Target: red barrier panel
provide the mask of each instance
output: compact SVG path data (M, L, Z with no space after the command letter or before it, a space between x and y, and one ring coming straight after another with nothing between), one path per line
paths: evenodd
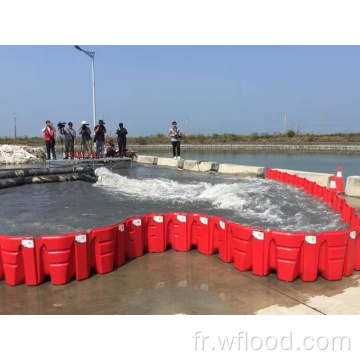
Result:
M355 270L360 270L360 218L357 217L357 214L355 219L353 219L353 221L354 227L356 231L355 248L354 271Z
M303 244L302 251L302 257L300 273L301 280L308 282L314 281L317 279L319 270L319 253L320 245L319 240L315 234L305 234L305 240Z
M357 213L355 209L354 208L350 208L350 221L349 221L351 229L356 229L358 227L359 219L357 215Z
M338 196L338 198L336 204L336 208L335 210L336 212L341 214L342 212L342 210L346 203L346 201L342 198Z
M115 267L119 267L125 264L125 258L126 238L125 227L125 223L121 223L117 224L118 228L118 240L115 245Z
M36 262L34 242L34 238L32 237L27 238L21 237L14 237L0 236L0 279L5 279L6 283L10 285L17 285L26 283L28 285L37 285L38 283L36 271Z
M165 215L163 214L149 214L144 217L144 234L146 245L148 252L153 253L163 252L166 250L167 246L165 235L165 225L164 221Z
M178 251L189 251L191 248L191 242L188 237L187 224L187 219L188 215L184 213L171 213L166 215L165 219L165 223L166 231L165 229L166 239L167 243L171 245L172 249Z
M125 221L125 257L128 259L140 257L144 254L144 250L143 227L143 219L138 217L134 218L130 218Z
M96 272L100 274L104 274L112 271L116 265L115 258L116 248L116 244L118 241L118 234L119 230L118 225L112 225L114 226L91 230L88 237L90 265L90 268L95 269Z
M228 263L233 261L233 255L232 242L228 241L227 232L228 223L225 219L218 217L211 217L210 220L210 245L211 243L213 253L219 252L219 258L223 261Z
M253 250L254 242L259 240L259 234L255 233L259 231L254 229L245 227L231 222L228 226L228 238L230 238L233 245L234 261L234 267L238 270L243 271L247 271L253 269L253 264L255 261L255 272L259 266L257 263L261 263L263 268L264 261L263 256L263 249L259 252ZM263 231L262 234L262 239L264 239ZM255 248L259 249L255 243Z
M4 267L3 269L2 253L2 237L4 236L0 236L0 281L4 279L5 278Z
M324 196L323 198L324 202L330 205L331 205L331 201L333 192L331 192L327 187L325 192L324 190Z
M50 276L52 284L64 284L70 281L75 276L78 281L89 277L89 268L87 242L87 236L85 232L80 233L64 235L42 236L35 240L38 281L39 283L43 283L45 276Z
M275 170L273 170L272 175L272 180L278 181L279 175L279 171Z
M285 181L286 173L282 172L279 172L278 178L277 181L284 183Z
M267 273L266 269L275 269L279 280L289 281L293 281L300 275L301 269L301 262L302 248L305 238L308 234L302 233L288 233L273 231L271 231L265 235L266 240L265 241L266 246L265 251L265 261L269 262L265 266L265 274Z
M350 207L346 201L345 200L342 210L341 217L346 223L350 224L350 228L351 226L352 208Z
M266 176L265 174L266 179L271 180L272 178L272 174L273 170L267 168L266 171Z
M319 273L326 279L329 280L340 280L343 273L346 251L350 236L350 230L339 232L325 232L320 235Z
M333 211L338 212L339 212L339 205L338 203L340 200L339 196L334 192L332 192L331 199L331 203L330 203L333 210Z
M355 230L350 232L350 235L348 243L346 249L344 264L343 272L343 276L348 276L352 275L354 270L355 252L356 239L357 235L356 231Z
M210 220L209 216L201 214L192 214L188 216L188 238L190 241L192 247L197 247L198 251L199 252L206 255L210 255L214 253L213 247L211 243L210 226L209 227Z

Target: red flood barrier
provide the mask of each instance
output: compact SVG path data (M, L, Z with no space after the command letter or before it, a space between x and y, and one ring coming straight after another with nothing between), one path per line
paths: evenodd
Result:
M36 252L37 274L39 283L43 282L46 276L50 277L52 284L66 284L75 276L76 280L82 280L89 277L88 251L87 246L87 234L84 232L79 233L64 235L42 236L35 240Z
M188 238L191 242L191 247L197 247L198 252L206 255L210 255L214 253L214 248L211 243L210 219L209 216L202 214L192 214L188 216Z
M125 220L125 255L126 259L130 259L139 257L143 255L145 246L144 244L143 229L143 219L140 217L136 217Z
M260 232L254 229L245 227L231 222L228 226L228 237L233 245L234 267L239 270L242 271L254 270L254 274L259 273L257 274L263 273L264 261L263 254L264 256L263 246L264 234L261 230ZM254 239L262 241L255 245Z
M0 281L3 280L4 280L5 276L3 265L2 256L2 240L3 236L0 236Z
M349 276L353 274L354 270L355 261L356 247L355 249L357 234L355 230L354 231L350 231L349 238L346 249L344 264L343 272L343 276Z
M119 267L125 264L125 251L126 245L125 226L125 222L124 224L123 222L118 224L118 237L115 248L115 267Z
M33 237L14 237L0 236L0 280L5 279L5 282L9 285L18 285L26 283L26 285L38 285L36 270L35 246Z
M32 285L40 284L48 275L53 284L65 284L74 277L79 280L89 277L91 268L102 275L124 264L126 258L135 258L141 256L146 252L164 252L169 245L176 251L189 251L195 246L201 254L211 255L218 252L221 260L228 263L233 262L236 269L242 271L252 270L255 275L264 276L275 270L279 280L293 281L300 276L302 281L315 281L319 274L327 280L339 280L343 276L351 276L355 270L360 270L360 220L354 208L350 207L344 199L340 198L334 190L328 189L301 177L270 169L266 169L267 178L297 187L329 204L350 226L349 230L338 232L325 232L320 234L290 233L278 231L266 232L262 229L252 228L229 222L222 218L199 214L174 213L166 214L148 214L143 217L134 217L112 226L91 230L88 235L84 232L73 234L54 236L42 236L34 241L34 238L0 236L0 279L11 285L27 284Z
M171 213L166 215L165 222L165 226L166 230L165 231L167 242L171 246L173 250L180 251L189 251L191 248L191 242L188 237L187 226L187 219L188 215L185 213Z
M210 219L210 225L211 237L210 239L214 252L217 251L219 252L219 258L226 263L230 263L234 261L233 248L232 239L227 235L228 229L228 223L225 219L218 217L214 217Z
M89 245L90 253L89 257L90 259L89 263L90 267L95 269L97 273L104 274L112 271L117 265L117 261L116 261L119 229L118 225L114 225L109 227L91 230L89 234Z
M265 234L266 243L265 252L265 258L267 262L265 265L266 274L271 270L276 270L277 276L279 280L287 281L289 282L293 281L300 276L303 268L308 266L308 258L302 256L302 249L307 237L313 236L305 233L288 233L275 231L271 231ZM302 260L304 261L302 265Z
M167 249L167 244L165 236L165 224L164 220L165 216L164 214L149 214L144 216L144 234L146 245L148 252L153 253L163 252Z
M345 259L346 252L348 243L350 239L350 232L348 229L347 231L335 232L326 232L322 233L319 237L320 241L319 260L319 271L322 277L328 280L340 280L343 274Z

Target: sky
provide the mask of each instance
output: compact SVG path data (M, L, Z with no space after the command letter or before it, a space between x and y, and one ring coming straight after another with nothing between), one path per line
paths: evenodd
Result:
M185 134L223 134L282 133L290 129L304 133L360 132L360 70L360 47L339 37L342 28L353 34L353 11L344 11L331 1L327 3L327 12L310 4L312 13L305 8L286 8L288 3L282 2L282 9L287 10L287 17L279 14L270 18L257 11L258 2L244 12L232 12L225 6L219 9L214 1L207 2L207 13L203 8L192 5L192 12L178 8L179 14L171 28L171 17L166 19L166 28L161 27L164 22L160 15L153 17L141 14L142 27L138 28L132 19L126 20L126 14L136 14L138 1L130 8L119 11L118 32L107 32L116 17L107 9L105 21L99 12L96 34L93 23L82 23L82 31L75 27L71 17L78 15L75 2L65 26L61 13L68 4L64 1L65 6L57 8L60 16L51 18L38 15L41 23L26 14L16 22L25 24L26 32L11 32L9 41L0 45L0 136L14 136L14 122L18 136L40 136L45 120L50 119L55 123L72 121L77 129L81 121L86 120L93 127L92 60L85 54L75 49L73 45L80 45L83 49L95 52L96 121L104 119L109 135L114 134L120 122L124 123L130 136L146 136L154 134L166 134L174 119ZM321 11L321 34L329 36L320 37L314 30L319 24L315 9ZM4 17L0 30L10 25L15 29L13 21ZM235 19L240 19L238 41L234 38ZM195 24L196 15L202 13L204 29ZM260 18L246 22L246 14L254 13ZM343 17L338 27L333 28L334 16ZM214 25L215 16L221 17L225 13L230 19L228 23L223 17ZM145 3L141 3L147 12L153 10ZM309 17L304 27L304 16ZM95 16L97 8L90 15ZM227 5L235 2L225 1Z

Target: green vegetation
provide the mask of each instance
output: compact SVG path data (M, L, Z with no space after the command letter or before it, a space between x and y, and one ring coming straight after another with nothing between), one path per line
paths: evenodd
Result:
M254 133L249 135L227 134L221 134L205 135L204 134L183 136L182 143L187 144L239 144L243 143L248 144L285 144L283 143L296 144L323 143L360 143L360 133L350 133L348 134L342 133L318 135L312 134L298 134L292 130L290 130L285 134ZM128 145L134 145L169 144L170 140L168 137L163 134L157 134L155 135L136 137L128 137ZM29 138L31 137L19 137L16 139L8 137L0 137L0 145L4 144L38 146L44 146L44 142L43 138L37 137ZM116 142L116 137L111 138Z

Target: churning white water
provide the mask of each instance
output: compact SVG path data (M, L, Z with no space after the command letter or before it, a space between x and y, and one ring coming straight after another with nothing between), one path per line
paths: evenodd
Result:
M147 178L135 179L112 172L105 168L100 168L95 171L98 178L95 187L103 188L113 193L114 198L119 194L139 202L153 203L154 213L165 204L175 204L177 209L181 207L185 213L189 206L197 208L197 212L205 212L211 207L213 214L216 210L225 211L228 219L245 225L262 227L266 229L278 229L290 231L312 231L335 230L346 227L337 214L320 201L311 197L299 190L289 186L261 179L243 179L217 176L217 183L204 181L197 180L184 183L176 180L164 178Z

